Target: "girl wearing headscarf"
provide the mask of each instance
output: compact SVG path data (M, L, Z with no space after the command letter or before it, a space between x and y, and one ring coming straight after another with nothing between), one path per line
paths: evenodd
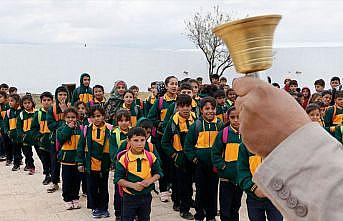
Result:
M114 119L115 117L116 112L122 107L124 101L123 98L124 94L127 89L127 85L124 81L120 80L118 81L116 81L112 90L111 93L110 97L105 105L106 117L106 121L111 124L115 125Z

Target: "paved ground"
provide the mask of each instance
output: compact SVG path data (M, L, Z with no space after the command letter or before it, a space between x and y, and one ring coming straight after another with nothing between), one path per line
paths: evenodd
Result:
M81 197L82 209L69 211L65 210L61 195L61 190L50 194L46 193L46 187L41 184L43 178L41 166L35 155L35 161L37 169L37 173L33 176L27 175L27 172L23 171L23 165L20 171L14 172L11 171L11 167L6 167L4 162L0 162L0 221L65 221L77 220L84 221L93 220L90 214L90 210L85 208L87 198ZM179 221L184 220L179 217L177 213L172 210L172 203L161 203L156 195L154 195L152 209L151 221ZM241 202L243 206L240 211L241 215L241 220L247 221L246 209L244 201ZM113 186L112 182L109 182L109 189L111 190L110 199L110 204L113 205ZM103 220L114 220L113 211L112 206L110 208L111 217Z

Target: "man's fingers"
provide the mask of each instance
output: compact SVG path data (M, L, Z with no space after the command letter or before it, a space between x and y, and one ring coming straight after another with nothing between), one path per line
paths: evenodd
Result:
M263 85L268 84L263 81L259 79L251 77L240 77L242 78L237 78L233 80L233 88L238 96L244 96L257 86L259 85Z

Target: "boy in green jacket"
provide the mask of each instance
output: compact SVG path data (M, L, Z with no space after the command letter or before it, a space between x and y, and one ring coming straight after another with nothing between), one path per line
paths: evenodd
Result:
M211 159L211 150L216 138L218 131L222 129L223 125L222 121L216 117L216 100L212 97L205 97L200 102L200 109L202 114L201 118L197 119L193 125L191 125L185 139L184 149L186 157L195 164L196 200L195 207L196 211L195 218L197 220L202 220L206 217L207 220L214 220L217 213L217 200L218 178L217 174L214 170Z
M176 100L177 111L168 122L165 129L161 142L163 151L173 160L174 164L175 175L174 180L172 187L172 191L175 196L174 199L174 210L178 207L182 218L190 220L194 219L193 215L189 212L191 205L192 200L193 190L192 186L194 169L192 164L185 156L183 148L185 141L186 134L188 133L188 128L195 122L196 118L195 113L191 112L192 108L192 97L188 95L184 94L179 94Z
M241 205L242 189L238 186L237 177L237 162L239 146L241 142L241 138L239 132L239 115L234 106L233 106L227 111L228 119L228 124L223 130L218 133L217 137L212 149L212 161L215 167L218 171L218 174L220 178L219 196L220 208L220 219L223 221L239 221L239 210Z
M81 101L85 103L86 105L89 101L93 100L93 93L92 88L88 85L90 85L90 75L87 73L83 73L80 77L80 86L74 90L72 95L71 102L73 106L77 101Z
M78 114L76 108L69 108L64 111L65 123L56 131L57 141L61 144L61 148L58 152L58 159L62 166L62 193L63 199L65 203L65 208L68 210L77 209L81 208L79 201L79 195L80 183L81 179L75 159L76 159L77 147L81 134L80 128L77 122Z
M283 219L282 215L272 203L265 196L255 183L253 182L252 178L255 172L258 167L262 162L262 158L249 152L243 143L239 147L239 151L237 164L238 174L238 181L240 186L247 194L247 200L246 200L248 212L248 216L251 221L265 221L267 216L269 221L282 221Z

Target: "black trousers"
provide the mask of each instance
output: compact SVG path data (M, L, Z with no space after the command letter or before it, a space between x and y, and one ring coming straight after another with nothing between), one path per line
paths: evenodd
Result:
M88 187L87 196L87 207L91 209L106 210L108 210L109 195L108 190L108 181L109 173L107 172L101 172L91 171L90 174L87 174L87 189Z
M195 219L202 220L206 217L207 220L214 219L217 214L217 205L218 183L218 178L216 173L214 173L211 167L207 165L203 165L200 163L196 165L195 178L196 188L195 211L196 209Z
M185 170L175 167L175 175L176 185L173 184L173 193L175 192L177 196L176 199L178 199L178 205L180 205L180 213L182 213L189 212L191 205L192 201L193 189L192 185L193 183L193 174L192 170Z
M2 134L0 134L0 156L5 156L6 154L6 147L4 139Z
M159 179L159 188L160 192L164 192L168 191L168 188L172 182L172 167L173 165L169 156L165 154L161 147L160 140L159 141L155 141L155 144L159 155L161 160L161 167L163 171L164 176Z
M26 167L30 168L34 168L35 167L34 164L33 155L32 146L30 145L25 144L22 146L22 150L25 157L25 163Z
M60 174L61 166L59 161L58 163L57 157L57 153L56 148L54 144L53 143L50 147L50 152L51 170L51 179L53 184L58 184L60 181Z
M63 200L66 202L70 202L74 200L78 200L79 199L80 181L81 181L79 172L76 165L62 165L62 192Z
M141 221L150 221L151 205L152 198L151 194L145 195L138 195L140 196L125 194L125 192L123 197L122 204L122 208L121 221L134 221L136 216L138 219L136 220Z
M46 175L50 176L51 174L51 166L50 153L39 148L38 146L34 146L38 156L42 164L43 168L43 174Z
M80 173L82 185L82 192L83 194L87 194L87 178L85 173Z
M12 143L13 157L14 161L14 165L16 166L20 166L22 159L22 145L21 143L13 142Z
M248 215L250 221L265 221L267 216L268 221L281 221L284 219L283 218L281 214L277 209L271 202L270 200L261 201L254 198L248 195L246 201L247 205Z
M13 160L13 151L12 142L8 136L7 134L3 134L3 140L5 147L6 160L12 162Z
M239 210L241 206L241 200L243 192L238 185L236 185L231 182L227 181L222 181L221 179L220 184L219 196L220 208L220 217L221 221L238 221L239 219Z
M121 215L122 200L122 196L121 198L119 190L119 186L120 185L116 184L113 186L115 187L114 196L114 205L115 215L116 217L120 217Z

